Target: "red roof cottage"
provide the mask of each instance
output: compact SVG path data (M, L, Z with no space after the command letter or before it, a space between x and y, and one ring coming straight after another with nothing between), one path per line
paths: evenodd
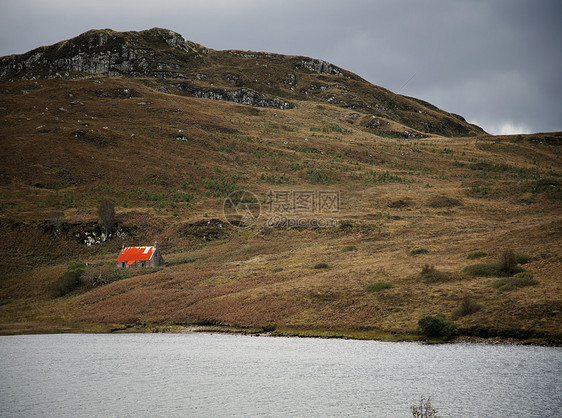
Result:
M157 242L154 246L124 247L124 246L117 259L117 266L122 268L129 267L139 267L144 268L161 266L165 263L163 258L160 253Z

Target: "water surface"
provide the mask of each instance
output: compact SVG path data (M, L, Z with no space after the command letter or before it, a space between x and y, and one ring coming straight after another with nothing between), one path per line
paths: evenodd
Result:
M462 417L496 417L503 416L536 417L562 417L562 349L550 347L463 344L433 345L368 341L280 338L201 334L62 334L0 337L0 416L49 416L56 417L101 416L365 416L387 417L411 416L410 406L416 403L422 395L430 395L441 416Z

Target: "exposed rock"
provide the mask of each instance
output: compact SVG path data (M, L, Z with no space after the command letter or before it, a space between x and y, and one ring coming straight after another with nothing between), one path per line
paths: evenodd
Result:
M177 70L182 66L176 62L162 62L155 59L159 56L158 49L172 47L172 51L177 50L178 57L187 55L191 58L200 58L206 55L209 51L194 43L185 41L181 35L169 30L155 28L150 30L137 33L120 33L109 30L99 31L90 31L70 40L61 42L53 46L39 48L24 55L3 57L0 61L0 76L20 76L24 78L41 77L57 77L62 72L105 74L112 76L130 75L135 76L161 76L166 73L161 70Z
M369 118L365 124L365 127L372 129L377 128L381 126L381 120L373 116L370 118Z
M244 88L237 90L200 88L195 91L195 97L210 99L215 100L229 101L241 104L259 107L273 107L281 109L288 109L293 107L293 105L279 98L268 97L253 90Z
M341 69L325 61L316 59L303 59L296 63L295 68L305 68L311 71L319 74L323 74L340 76L344 76L344 75Z

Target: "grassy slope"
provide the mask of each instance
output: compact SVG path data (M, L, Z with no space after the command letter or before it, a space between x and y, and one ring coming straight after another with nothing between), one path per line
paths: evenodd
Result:
M0 283L0 328L2 332L92 327L96 324L129 324L218 323L246 326L276 325L278 329L413 333L421 316L440 312L448 314L459 305L464 292L470 292L485 309L456 321L460 326L531 329L559 337L561 296L560 156L555 135L495 137L405 139L377 136L360 124L366 115L350 117L350 111L327 104L294 100L296 107L290 110L264 109L164 94L136 80L100 78L68 81L54 80L3 83L0 126L2 137L1 179L2 276ZM257 227L245 230L223 228L218 239L205 241L203 227L185 225L208 219L222 219L222 196L219 189L246 188L262 197L270 190L340 190L342 211L335 215L345 227L328 230L268 230L263 215ZM121 246L147 244L159 240L167 261L191 256L195 260L92 289L85 286L62 298L53 299L47 291L71 260L80 258L94 265L111 265ZM525 267L541 284L501 294L488 285L495 279L463 276L462 268L477 261L465 259L468 251L485 250L489 255L484 261L497 257L507 247L534 257ZM118 216L129 236L93 247L82 246L74 236L96 220L96 206L104 196L116 201ZM419 281L418 274L426 263L453 274L450 282L429 284ZM49 213L63 210L66 224L58 238L49 227ZM392 282L393 288L375 293L366 292L368 285L381 280ZM428 253L409 257L410 249L425 247ZM178 195L191 194L192 202L175 201ZM329 269L313 269L320 260L329 264ZM354 251L341 251L347 244L357 247ZM188 141L174 139L182 134Z

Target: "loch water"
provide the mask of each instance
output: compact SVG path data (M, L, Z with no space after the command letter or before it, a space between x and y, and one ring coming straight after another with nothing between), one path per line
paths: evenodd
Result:
M411 408L423 396L431 396L432 404L442 417L562 417L562 349L557 347L473 344L428 345L419 343L395 343L334 339L293 338L190 333L185 334L79 334L0 336L0 417L91 417L152 417L289 416L412 417Z

